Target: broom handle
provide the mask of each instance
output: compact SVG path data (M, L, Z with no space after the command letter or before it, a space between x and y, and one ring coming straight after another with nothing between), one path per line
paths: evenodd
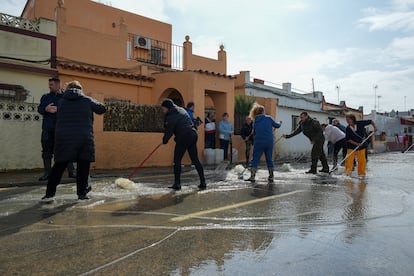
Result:
M131 179L134 174L135 176L135 174L143 165L154 153L162 144L161 142L160 144L156 146L154 150L137 166L128 177L129 181Z
M332 173L334 171L347 159L356 151L367 141L376 133L374 132L373 132L361 142L360 145L359 145L353 150L348 154L347 154L345 158L338 163L329 173Z
M407 153L414 145L414 143L411 143L413 144L409 147L407 149L404 153Z

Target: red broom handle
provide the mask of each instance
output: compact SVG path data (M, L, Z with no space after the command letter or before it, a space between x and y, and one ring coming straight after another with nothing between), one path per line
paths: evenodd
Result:
M161 142L159 145L157 145L155 149L140 163L128 177L129 181L136 173L143 165L155 152L162 144Z

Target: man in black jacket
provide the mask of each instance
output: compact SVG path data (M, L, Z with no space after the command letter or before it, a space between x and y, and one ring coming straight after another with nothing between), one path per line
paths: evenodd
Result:
M181 184L180 177L181 171L181 162L185 152L188 151L192 164L194 164L200 179L199 189L206 189L206 185L203 168L198 158L197 147L196 142L197 144L198 134L186 110L175 105L171 99L165 99L161 105L165 114L165 132L163 138L163 144L167 144L170 138L174 135L176 144L174 152L174 174L175 176L174 185L168 188L176 190L181 190Z
M106 109L104 105L89 97L84 95L81 84L77 81L72 81L67 86L67 88L58 104L58 110L55 135L55 144L54 155L55 163L52 168L48 182L46 191L46 195L42 198L42 202L48 202L53 201L57 186L60 182L63 173L69 162L77 162L77 174L76 179L78 200L89 200L87 194L91 189L88 182L90 163L95 161L95 151L93 129L93 113L100 114L105 113Z
M249 166L250 158L250 154L251 148L253 144L253 137L254 139L253 130L253 123L251 118L250 117L246 117L246 121L241 130L241 136L244 141L245 141L246 149L245 153L246 159L246 166Z
M317 166L318 158L321 162L323 167L320 171L321 172L329 173L329 167L327 161L326 156L324 152L323 147L325 140L324 133L323 135L323 130L319 122L315 119L310 118L306 112L302 112L300 115L300 122L298 126L295 131L290 134L283 134L283 138L290 138L302 132L305 136L309 138L309 139L313 145L311 153L311 169L305 173L317 174Z

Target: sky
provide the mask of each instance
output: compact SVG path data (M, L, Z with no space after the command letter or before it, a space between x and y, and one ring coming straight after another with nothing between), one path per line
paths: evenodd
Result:
M185 36L189 35L193 45L193 53L204 56L216 58L219 45L223 44L227 53L228 74L236 74L240 71L250 71L251 76L276 84L291 81L293 88L311 93L313 78L315 91L323 91L327 102L338 103L338 91L340 100L345 100L348 106L353 108L364 107L364 113L369 113L377 105L377 111L406 110L414 108L414 0L257 0L253 1L241 0L132 0L95 0L102 3L148 17L172 24L173 28L173 44L182 45ZM25 0L3 0L1 12L19 16L25 4Z

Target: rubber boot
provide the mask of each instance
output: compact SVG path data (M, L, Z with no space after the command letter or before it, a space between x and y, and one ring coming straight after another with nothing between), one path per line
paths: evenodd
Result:
M206 183L204 178L202 179L200 179L200 185L197 187L201 190L205 190L207 188Z
M39 178L38 180L40 181L44 181L48 180L49 176L51 172L51 165L52 161L51 158L43 158L44 168L44 175Z
M320 172L325 173L329 173L329 166L326 158L322 158L321 162L323 167L320 171Z
M257 168L252 167L251 170L251 175L249 179L246 180L249 181L253 183L255 182L255 177L257 170Z
M175 178L174 185L167 187L169 188L177 191L180 190L181 190L180 174L176 173L175 174Z
M269 174L268 181L270 183L274 183L274 171L273 169L275 168L271 167L268 167Z
M310 170L305 173L309 174L316 174L317 172L317 163L318 159L312 159L311 167Z

